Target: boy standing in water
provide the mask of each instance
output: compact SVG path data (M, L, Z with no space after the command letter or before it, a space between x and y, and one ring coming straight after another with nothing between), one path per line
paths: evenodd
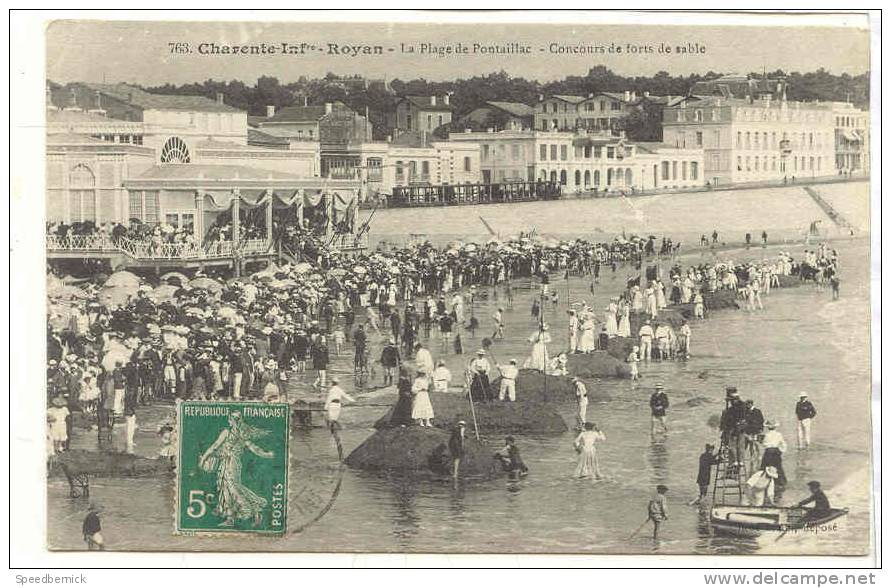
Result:
M660 484L656 488L656 495L652 498L648 504L648 520L653 521L653 537L654 541L658 540L659 529L663 521L668 520L667 511L667 500L666 495L668 491L668 487Z

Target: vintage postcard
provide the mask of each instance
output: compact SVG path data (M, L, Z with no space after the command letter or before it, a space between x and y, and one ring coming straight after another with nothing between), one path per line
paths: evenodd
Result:
M295 11L292 21L172 20L53 20L45 29L45 251L30 269L46 274L46 341L45 379L46 545L52 551L434 553L867 556L874 552L873 433L880 424L871 410L871 171L874 147L869 14L753 15L583 14L536 22L534 13L413 13L344 22L305 20Z

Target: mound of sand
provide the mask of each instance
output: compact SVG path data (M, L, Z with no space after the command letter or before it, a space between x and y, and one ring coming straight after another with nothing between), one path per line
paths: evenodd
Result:
M451 459L448 447L450 432L434 427L407 426L380 429L360 445L346 458L345 463L353 468L385 474L404 474L439 477L451 475ZM478 442L470 432L465 442L466 455L462 458L459 468L459 473L462 478L489 478L501 470L493 459L493 451Z
M72 450L58 455L55 459L54 471L61 475L66 469L70 475L85 474L101 477L133 477L154 476L172 474L174 468L172 462L165 458L156 458L152 459L125 453L111 452L95 452L80 450Z
M560 434L566 431L567 427L561 416L555 410L544 403L540 394L526 396L521 391L519 378L517 402L494 401L490 403L475 401L473 413L467 396L459 393L431 393L430 397L435 415L433 422L436 428L451 430L461 419L467 423L468 431L472 431L474 412L479 430L482 435L509 434ZM392 408L373 425L378 429L391 428L390 422L393 410Z

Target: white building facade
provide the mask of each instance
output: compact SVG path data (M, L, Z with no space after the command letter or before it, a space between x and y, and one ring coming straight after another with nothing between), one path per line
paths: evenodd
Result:
M497 183L540 180L557 182L567 191L632 191L691 188L704 185L702 150L691 147L680 148L662 143L630 142L608 133L558 132L526 130L483 133L457 133L450 136L451 142L471 142L479 145L481 174L485 183Z
M767 98L756 100L728 99L717 97L709 97L698 101L684 102L677 106L665 109L663 124L663 142L681 148L695 148L704 150L706 179L713 185L732 183L802 179L835 174L835 125L831 111L818 103L792 102Z

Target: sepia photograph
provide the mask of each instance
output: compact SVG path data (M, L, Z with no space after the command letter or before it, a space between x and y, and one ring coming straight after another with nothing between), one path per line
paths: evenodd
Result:
M45 344L45 419L26 425L32 442L45 449L45 548L51 552L233 552L762 556L872 556L875 552L874 433L880 426L872 389L872 166L877 113L871 110L871 14L733 14L733 22L625 12L623 20L543 19L514 12L466 13L460 23L430 11L413 20L305 21L298 10L287 20L156 19L53 18L45 23L43 161L32 162L44 179L44 251L32 252L26 270L46 279L44 323L29 326Z

